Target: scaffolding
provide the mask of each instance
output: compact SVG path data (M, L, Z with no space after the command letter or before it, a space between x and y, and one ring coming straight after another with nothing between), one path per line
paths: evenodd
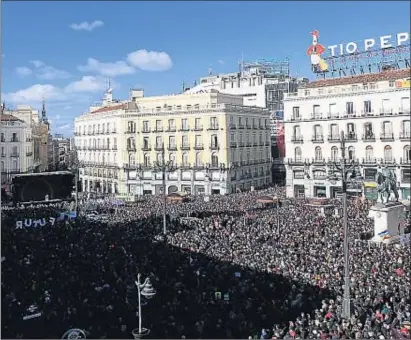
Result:
M268 77L288 77L290 73L289 61L288 58L283 61L260 59L254 62L247 62L241 61L239 66L239 70L242 76L245 77L251 75L262 75Z

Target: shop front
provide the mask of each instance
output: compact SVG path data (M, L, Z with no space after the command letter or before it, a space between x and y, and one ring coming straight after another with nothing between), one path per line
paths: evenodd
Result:
M305 189L304 185L294 185L294 197L299 198L304 198L305 196Z
M314 196L317 197L326 197L327 195L327 193L326 186L314 186Z

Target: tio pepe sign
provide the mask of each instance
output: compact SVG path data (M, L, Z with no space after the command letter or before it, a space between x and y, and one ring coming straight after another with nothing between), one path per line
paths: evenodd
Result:
M342 56L347 54L351 54L369 51L373 49L384 49L402 46L409 42L410 38L410 34L407 32L402 32L395 35L385 35L378 38L377 39L373 38L366 39L361 42L349 42L345 44L341 44L331 45L327 47L327 49L332 57Z

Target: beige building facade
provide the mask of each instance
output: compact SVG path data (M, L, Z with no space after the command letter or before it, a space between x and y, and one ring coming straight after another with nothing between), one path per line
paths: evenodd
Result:
M184 191L194 194L224 194L269 185L271 176L270 163L269 112L264 109L243 106L243 97L220 93L216 91L202 91L198 93L185 93L177 95L145 97L143 90L132 90L130 100L125 102L113 101L111 91L107 92L101 107L92 107L89 112L75 119L75 143L81 165L80 176L84 190L136 195L163 193L163 164L166 171L166 193Z

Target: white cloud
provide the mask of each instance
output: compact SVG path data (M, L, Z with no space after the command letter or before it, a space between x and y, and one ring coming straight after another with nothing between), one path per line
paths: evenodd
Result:
M56 120L58 120L62 117L58 114L56 114L55 117Z
M101 62L96 59L92 58L88 58L86 65L81 65L77 67L79 71L86 72L91 72L99 74L104 76L113 77L121 75L131 74L135 72L135 69L123 61L109 62Z
M72 129L72 124L68 123L70 124L65 124L58 127L57 128L57 129L62 130L68 130Z
M72 30L83 31L92 31L95 29L104 25L104 22L100 20L96 20L92 22L85 21L79 24L74 23L70 25L70 28L74 29Z
M27 67L23 66L21 67L16 67L15 72L16 70L17 75L21 77L25 77L31 75L33 73L31 69Z
M146 71L165 71L170 69L174 65L169 55L165 52L148 51L143 49L128 54L127 59L128 63L134 67Z
M2 98L7 102L22 104L26 103L34 105L39 103L44 99L52 103L58 102L66 107L69 103L76 102L86 101L89 99L83 94L100 92L105 90L107 85L104 79L100 77L85 76L79 80L71 82L66 87L59 87L49 84L36 84L24 89L13 92L2 94ZM113 84L113 88L118 88L118 84Z
M33 60L29 62L35 67L34 71L39 79L47 80L60 79L66 79L70 77L71 75L67 72L66 71L57 69L51 66L47 65L41 61L37 60Z

